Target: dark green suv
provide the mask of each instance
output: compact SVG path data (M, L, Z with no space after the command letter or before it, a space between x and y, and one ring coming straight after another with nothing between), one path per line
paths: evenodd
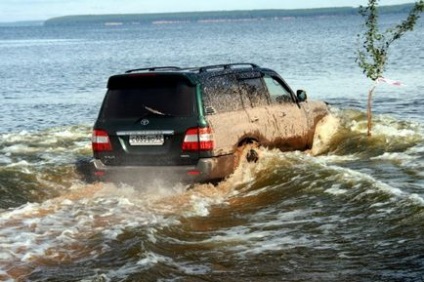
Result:
M95 173L100 180L142 182L146 179L157 178L187 182L200 182L220 180L232 173L237 165L239 156L236 152L246 144L286 150L304 150L311 147L316 123L329 112L324 102L306 102L306 94L300 90L296 95L288 85L275 71L252 64L240 63L189 68L171 67L155 67L130 70L123 74L115 75L109 78L107 91L97 120L94 126L92 141ZM251 150L245 154L250 161L257 161L257 155Z

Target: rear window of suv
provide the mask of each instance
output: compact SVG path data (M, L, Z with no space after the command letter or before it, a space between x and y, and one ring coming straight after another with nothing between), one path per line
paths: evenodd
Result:
M212 107L218 112L225 112L241 110L244 108L243 102L241 98L236 77L232 74L226 74L224 75L212 76L205 80L203 84L204 102L206 107Z
M136 74L134 75L126 75L111 77L108 84L108 89L100 116L101 118L116 119L136 119L148 115L180 117L192 116L195 111L194 99L195 93L195 87L190 84L188 80L181 76L161 75Z
M209 77L203 84L203 89L205 96L204 102L206 107L213 107L216 112L227 112L241 110L247 108L255 108L253 107L268 105L269 101L265 86L262 82L260 72L246 72L239 74L227 74Z

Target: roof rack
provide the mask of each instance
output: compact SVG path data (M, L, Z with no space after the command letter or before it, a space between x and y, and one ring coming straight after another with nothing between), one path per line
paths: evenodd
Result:
M140 72L147 71L147 72L163 70L161 71L199 71L199 73L209 72L214 71L218 71L236 69L250 68L252 69L259 68L259 66L255 64L251 63L233 63L231 64L222 64L212 65L200 67L192 67L182 68L175 66L164 66L156 67L140 68L128 70L124 73Z
M204 72L218 70L227 70L231 69L244 68L248 67L254 69L259 67L258 65L250 63L235 63L231 64L225 64L213 65L201 67L199 68L199 72Z
M163 71L170 70L181 70L181 68L180 67L172 66L160 66L162 67L158 67L140 68L128 70L124 73L139 72L146 71L150 71L165 70Z

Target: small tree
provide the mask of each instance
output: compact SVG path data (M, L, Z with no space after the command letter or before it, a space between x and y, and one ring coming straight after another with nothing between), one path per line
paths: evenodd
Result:
M358 55L356 60L359 66L363 69L363 73L369 78L374 81L374 84L369 91L368 96L367 119L368 117L368 130L367 135L371 137L372 117L371 110L372 96L378 82L383 76L388 58L388 50L392 43L403 36L408 31L412 31L420 15L424 10L424 0L417 1L406 19L395 27L388 29L384 32L380 34L378 23L378 0L369 0L367 7L360 6L359 11L361 15L365 18L365 25L366 29L364 34L358 34L358 37L363 40L363 45L358 51Z

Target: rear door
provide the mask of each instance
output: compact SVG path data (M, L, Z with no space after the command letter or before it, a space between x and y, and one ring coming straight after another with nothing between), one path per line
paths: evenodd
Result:
M215 142L215 146L214 155L223 155L232 153L236 148L238 143L250 129L250 122L247 113L245 109L247 101L243 100L238 89L238 83L235 75L227 73L213 76L206 78L203 83L203 103L205 108L206 118L209 124L212 128Z
M186 130L198 126L198 114L195 96L195 87L188 79L181 75L143 73L141 74L132 74L113 77L109 80L108 89L98 120L95 127L106 130L110 138L113 150L109 152L102 153L100 157L106 165L182 165L195 164L199 157L198 152L182 152L182 144Z

